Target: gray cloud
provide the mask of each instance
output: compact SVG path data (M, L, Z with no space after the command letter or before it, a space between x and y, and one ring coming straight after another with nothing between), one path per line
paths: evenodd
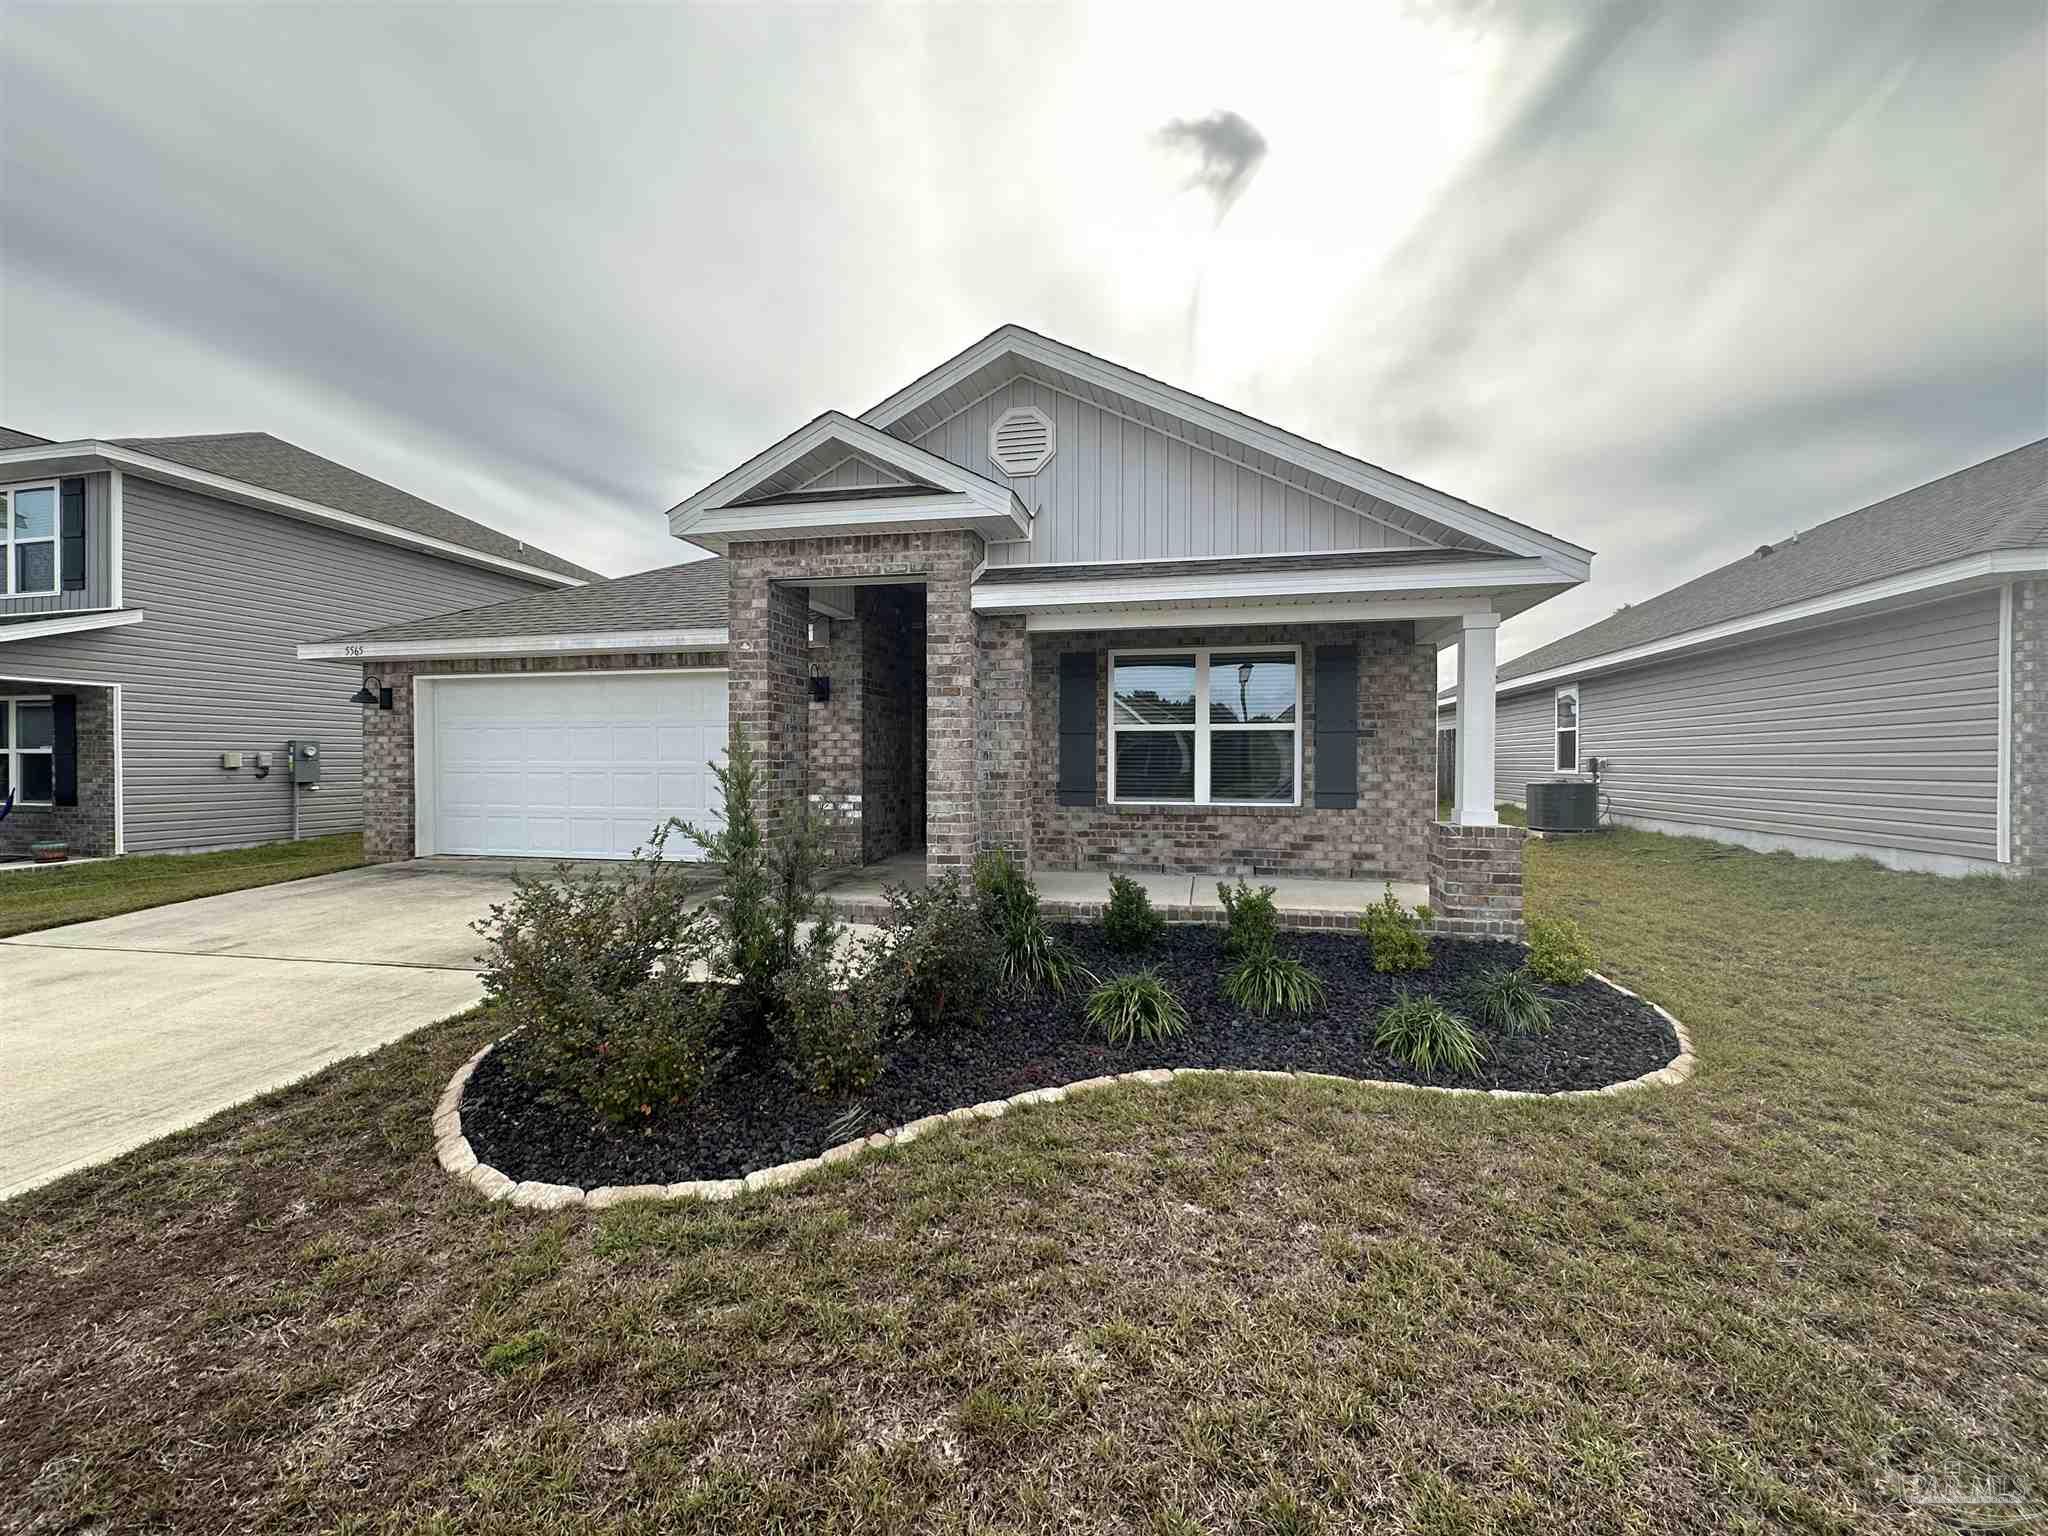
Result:
M1203 191L1211 200L1219 224L1252 181L1267 153L1267 141L1252 124L1235 111L1220 109L1198 119L1174 118L1157 131L1159 142L1174 150L1194 155L1199 162L1189 176L1186 185Z

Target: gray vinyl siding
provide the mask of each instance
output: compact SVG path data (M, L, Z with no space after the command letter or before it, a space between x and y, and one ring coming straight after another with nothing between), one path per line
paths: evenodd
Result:
M1555 777L1555 729L1553 692L1547 688L1537 692L1496 700L1496 793L1498 800L1520 804L1525 800L1528 781Z
M1603 758L1603 785L1616 815L1745 832L1987 860L1997 858L1999 727L1999 597L1985 593L1587 681L1581 686L1581 754Z
M1430 541L1327 500L1302 488L1029 378L1017 378L917 436L915 445L1013 489L1036 518L1030 542L990 545L991 565L1434 547ZM1056 446L1052 460L1035 476L1010 478L988 458L989 427L1003 411L1021 405L1037 406L1055 422Z
M221 751L280 751L291 737L316 737L322 742L324 787L301 798L302 831L309 835L361 826L362 710L346 700L361 676L354 668L295 659L296 644L540 590L534 583L152 483L124 476L124 607L146 610L146 621L121 628L0 644L0 677L121 684L126 846L131 851L242 844L284 837L290 829L291 792L281 771L260 782L248 766L235 773L218 767Z
M111 475L103 472L86 476L87 585L83 590L63 591L50 595L0 598L0 615L17 615L33 613L63 613L105 608L112 602L112 560L110 508ZM0 578L0 588L5 588L5 580Z

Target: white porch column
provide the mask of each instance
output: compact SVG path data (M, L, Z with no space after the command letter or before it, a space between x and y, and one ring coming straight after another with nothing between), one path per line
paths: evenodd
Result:
M1492 826L1497 824L1495 781L1495 690L1498 613L1466 613L1460 619L1454 824L1465 826Z

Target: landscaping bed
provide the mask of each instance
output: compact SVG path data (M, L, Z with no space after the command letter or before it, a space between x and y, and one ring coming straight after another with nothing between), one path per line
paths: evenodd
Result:
M1092 924L1054 927L1087 968L1103 979L1149 967L1182 1002L1189 1016L1184 1035L1114 1048L1089 1029L1084 1013L1086 989L1004 997L978 1027L934 1032L892 1052L872 1087L856 1099L826 1099L805 1092L772 1062L736 1062L714 1077L691 1105L638 1125L616 1126L570 1098L536 1092L522 1038L507 1039L478 1065L464 1094L461 1125L478 1158L514 1179L595 1187L727 1178L820 1153L835 1140L835 1123L858 1104L860 1132L891 1128L936 1113L1032 1089L1148 1067L1200 1067L1310 1071L1407 1083L1550 1093L1599 1088L1665 1066L1679 1050L1671 1025L1649 1005L1594 980L1540 989L1554 1006L1549 1029L1518 1034L1473 1027L1484 1053L1475 1074L1421 1073L1373 1046L1371 1022L1404 991L1454 1000L1485 971L1517 967L1524 953L1514 944L1439 939L1428 968L1396 975L1373 971L1370 945L1360 934L1291 933L1281 943L1326 985L1325 1000L1305 1013L1257 1017L1222 997L1224 929L1176 925L1141 957L1119 953Z

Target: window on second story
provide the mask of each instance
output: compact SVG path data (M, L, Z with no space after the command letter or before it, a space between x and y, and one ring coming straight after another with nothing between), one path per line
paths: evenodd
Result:
M0 541L0 554L4 554L6 569L0 596L55 595L59 589L58 534L59 490L55 482L11 487L4 492L4 541Z

